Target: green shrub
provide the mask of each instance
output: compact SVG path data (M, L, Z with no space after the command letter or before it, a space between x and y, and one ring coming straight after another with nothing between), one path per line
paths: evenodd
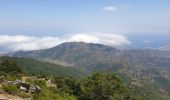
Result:
M36 85L40 86L41 88L45 88L46 86L46 82L43 80L34 80L33 84Z
M11 85L2 85L1 87L4 91L9 93L10 94L16 94L18 90L19 89L15 86Z
M12 76L13 75L8 75L4 77L6 78L5 79L9 81L14 81L18 78L14 75Z
M65 77L57 77L55 78L55 82L57 85L56 93L58 93L61 95L70 94L68 95L73 95L77 96L80 100L131 100L132 98L128 89L123 83L120 78L118 78L115 74L109 73L93 73L93 74L87 77L80 80L77 80L73 78Z
M129 95L127 93L129 92L127 88L124 85L120 79L113 74L109 73L94 73L90 76L89 76L81 81L81 86L79 98L81 100L96 100L94 99L99 100L129 100Z
M17 96L24 98L30 98L32 96L30 94L23 92L17 92Z

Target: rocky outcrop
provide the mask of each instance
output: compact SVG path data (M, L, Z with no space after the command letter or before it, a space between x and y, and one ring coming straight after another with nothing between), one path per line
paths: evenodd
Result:
M13 85L18 87L20 91L23 91L27 93L38 93L42 90L41 89L40 87L36 85L34 86L30 84L20 81L22 80L9 81L5 80L2 78L0 78L0 84L3 85ZM0 92L1 92L1 91L0 90Z
M36 86L31 85L27 83L25 83L19 80L17 80L12 83L17 86L21 91L24 91L28 93L39 93L41 89L40 87L36 85Z

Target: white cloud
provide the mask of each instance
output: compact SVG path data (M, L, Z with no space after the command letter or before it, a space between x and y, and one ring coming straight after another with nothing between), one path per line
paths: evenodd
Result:
M103 10L108 11L117 11L119 9L115 6L107 6L103 8Z
M0 44L6 43L7 44L14 43L27 42L31 40L32 40L36 39L34 37L30 37L22 35L11 36L7 35L0 35Z
M73 34L69 36L65 37L37 37L33 36L15 35L0 35L0 47L2 47L2 46L8 49L13 51L24 50L28 51L29 50L36 50L50 48L58 45L64 42L81 42L92 43L96 43L108 45L113 46L121 46L130 44L130 42L125 36L116 34L100 33L86 34L88 33L76 33L78 34Z
M98 43L100 40L100 38L96 36L86 34L80 33L73 35L67 39L69 40L67 41L76 42L81 42L82 41L88 43Z
M36 37L32 36L16 35L0 35L0 46L3 46L9 49L14 51L21 50L34 50L43 49L55 46L59 44L60 42L61 44L61 40L57 37Z
M98 35L96 36L100 38L100 41L98 43L104 44L107 45L116 46L120 46L126 44L130 44L130 42L125 36L117 34L113 34L105 33L101 34L103 33L99 33L95 34Z
M118 10L122 11L126 11L132 6L129 4L122 4L124 5L116 6L108 6L101 8L104 9L102 10L109 11L113 12Z

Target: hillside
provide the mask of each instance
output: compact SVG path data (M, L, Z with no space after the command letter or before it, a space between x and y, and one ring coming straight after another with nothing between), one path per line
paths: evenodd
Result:
M123 82L119 77L112 73L106 73L102 72L98 73L94 73L85 77L78 79L69 76L59 75L51 76L38 74L32 75L25 73L23 69L18 65L16 60L13 60L13 58L8 58L6 57L1 59L0 66L0 99L6 100L10 99L15 100L116 100L143 100L141 95L134 95L130 87Z
M22 51L14 53L12 56L17 57L27 57L41 60L46 61L54 62L55 63L59 61L71 66L75 66L82 69L86 73L90 73L94 71L105 71L114 72L124 79L127 83L133 87L137 88L143 92L139 92L139 94L147 95L149 99L150 98L157 100L170 98L170 85L169 87L170 81L170 62L170 52L168 51L154 50L119 50L112 47L99 44L86 43L80 42L68 42L49 49L34 51L30 51L26 52Z
M35 75L37 74L48 75L48 76L52 75L57 76L55 75L64 76L70 76L74 77L79 78L85 75L85 73L81 70L77 68L67 66L63 66L59 65L46 62L40 61L34 59L26 58L14 58L2 57L1 56L0 61L3 59L11 59L11 60L16 62L23 70L26 74L27 73Z

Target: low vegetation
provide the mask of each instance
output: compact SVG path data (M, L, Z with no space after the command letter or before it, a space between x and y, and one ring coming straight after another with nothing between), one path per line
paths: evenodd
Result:
M122 80L114 74L112 73L94 73L86 77L77 79L77 78L70 77L66 76L56 76L58 75L51 77L47 76L37 75L37 77L33 76L29 76L30 78L26 80L26 83L33 85L38 85L41 89L41 91L37 93L28 93L20 90L17 86L8 84L6 85L1 85L1 89L6 92L10 94L19 96L23 98L32 98L35 100L133 100L142 99L141 97L137 97L132 95L130 90L128 86L124 84ZM5 58L1 60L0 67L2 75L0 76L4 76L5 80L8 80L21 79L23 82L22 77L28 77L28 74L25 74L19 66L12 60Z

